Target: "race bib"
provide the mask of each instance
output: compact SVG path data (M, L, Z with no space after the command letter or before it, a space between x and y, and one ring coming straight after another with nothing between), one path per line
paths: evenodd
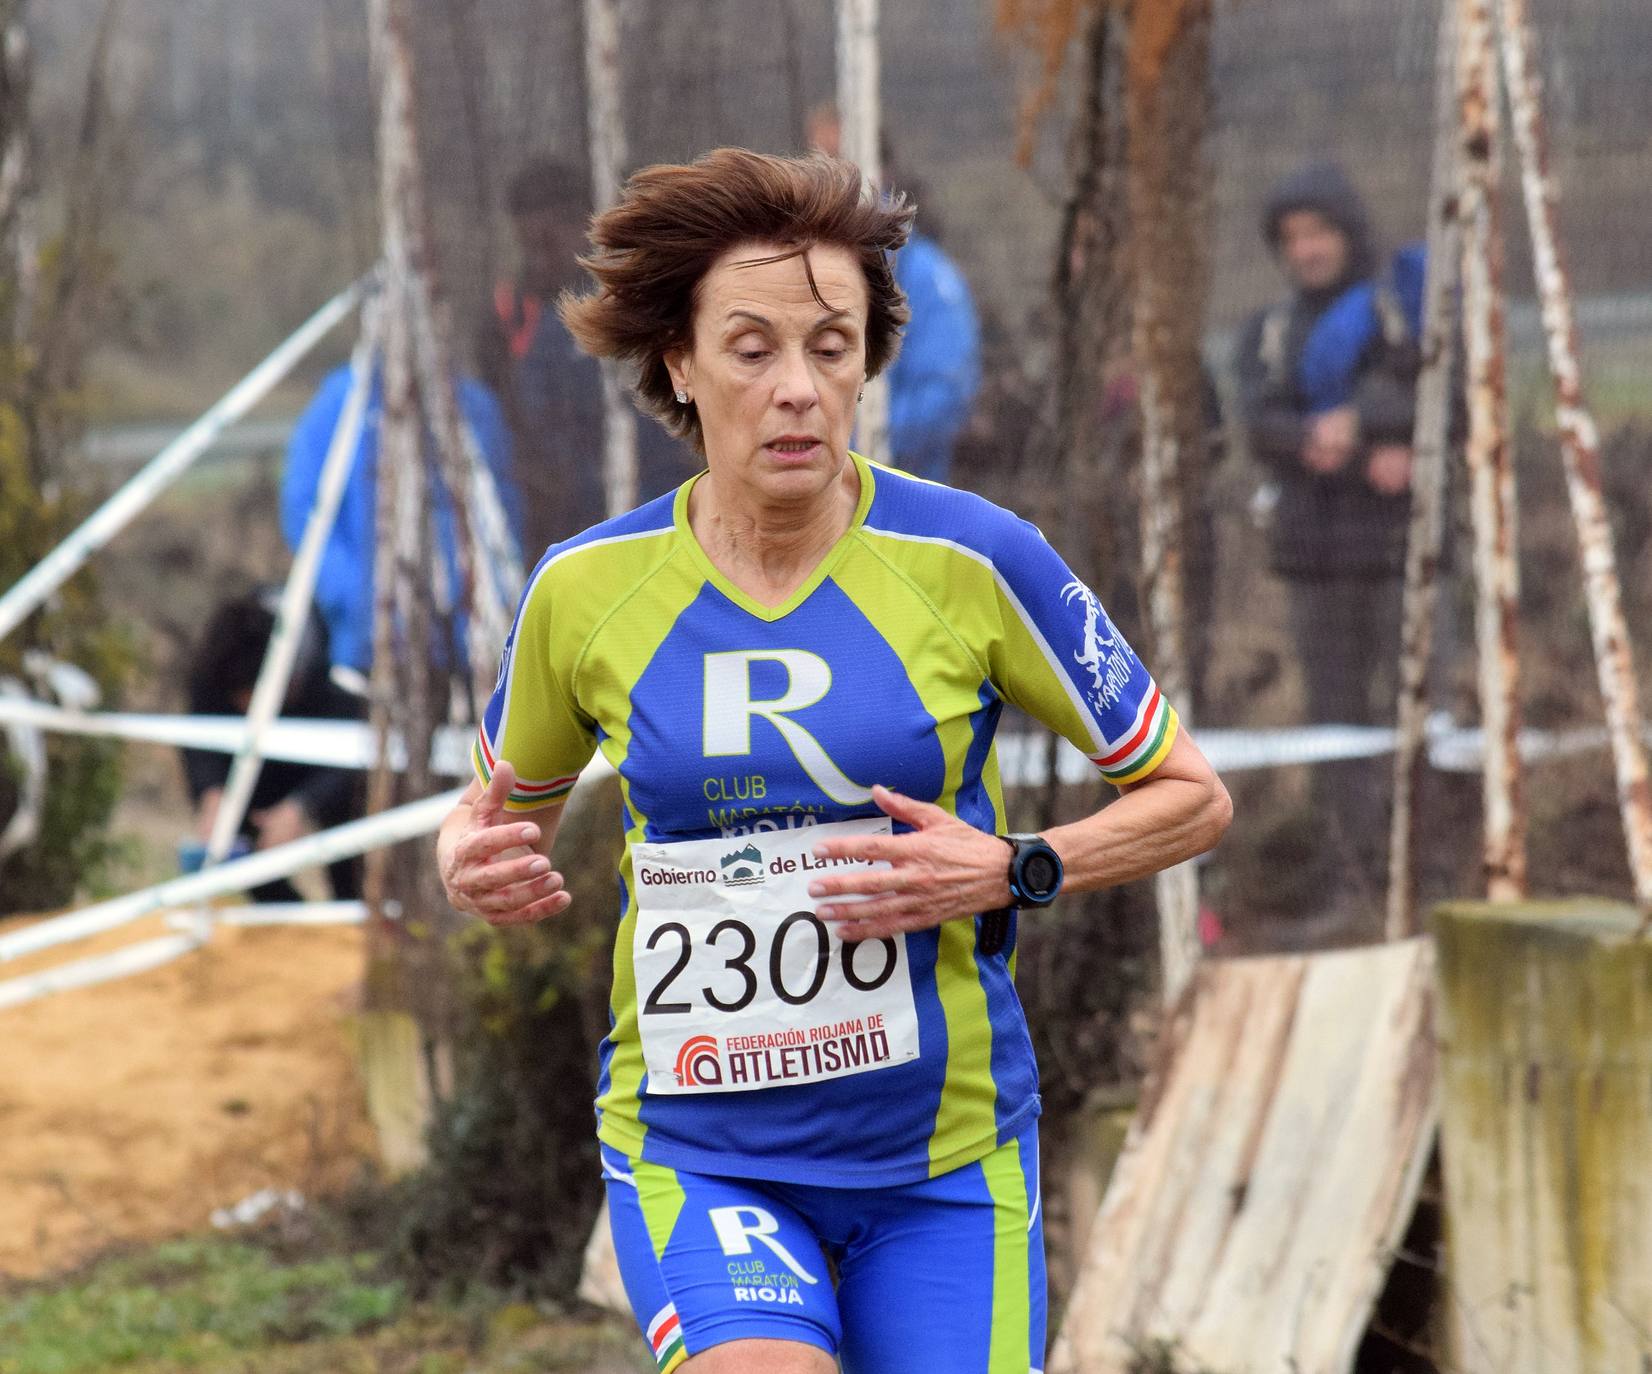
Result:
M887 817L837 822L746 837L633 846L636 920L632 950L640 1035L651 1094L739 1091L840 1078L915 1060L919 1053L918 1026L904 935L846 944L816 913L807 885L821 874L888 865L815 858L812 851L825 838L891 833Z

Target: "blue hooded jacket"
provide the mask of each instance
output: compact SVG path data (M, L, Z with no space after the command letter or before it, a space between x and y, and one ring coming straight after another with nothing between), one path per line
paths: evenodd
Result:
M931 481L947 481L956 439L967 420L981 381L980 332L973 301L962 273L934 241L915 231L895 259L895 279L907 297L911 312L899 355L889 372L889 448L897 465Z
M1386 283L1367 279L1350 286L1326 307L1308 336L1297 366L1297 382L1308 414L1315 415L1353 403L1360 372L1372 346L1383 338L1383 306L1378 294L1387 290L1400 308L1412 342L1421 339L1427 256L1423 244L1408 245L1394 256Z
M373 594L379 424L382 412L382 376L374 375L360 444L344 491L336 523L322 555L314 602L328 628L331 663L368 673L372 662ZM344 364L326 376L289 438L281 495L281 532L290 549L297 550L315 500L326 455L350 390L351 368ZM460 409L494 478L514 539L520 542L518 503L511 477L510 441L503 414L492 394L479 383L464 378L458 387ZM457 587L459 569L452 506L438 483L434 511L437 540L450 587ZM463 616L455 616L455 634L463 645Z

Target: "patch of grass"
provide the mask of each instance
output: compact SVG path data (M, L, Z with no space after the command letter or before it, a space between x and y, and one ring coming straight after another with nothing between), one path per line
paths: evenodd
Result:
M185 1369L220 1368L222 1356L275 1343L348 1336L379 1326L401 1313L405 1301L401 1284L381 1278L376 1259L368 1255L333 1256L285 1265L259 1247L216 1240L185 1240L104 1263L81 1278L54 1289L37 1289L0 1302L0 1374L98 1374L163 1359Z
M273 1232L257 1244L210 1237L171 1242L107 1260L62 1281L0 1292L0 1374L642 1374L653 1367L631 1322L593 1313L570 1315L478 1286L445 1303L414 1303L374 1253L317 1254L312 1241L283 1252Z

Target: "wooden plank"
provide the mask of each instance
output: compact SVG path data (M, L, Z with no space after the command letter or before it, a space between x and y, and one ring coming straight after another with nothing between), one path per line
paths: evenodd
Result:
M1342 1374L1350 1365L1416 1198L1437 1121L1430 945L1413 940L1367 949L1211 963L1200 970L1169 1024L1160 1060L1094 1225L1089 1252L1049 1365L1052 1374L1125 1374L1145 1350L1169 1351L1177 1367L1259 1373Z

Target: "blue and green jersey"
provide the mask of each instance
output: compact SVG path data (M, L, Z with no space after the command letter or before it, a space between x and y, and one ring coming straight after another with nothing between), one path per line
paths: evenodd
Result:
M1014 1139L1039 1112L1034 1055L1013 985L1013 936L999 955L978 955L974 922L963 918L906 937L921 1042L918 1060L826 1082L685 1095L650 1094L638 1036L638 993L632 969L632 844L737 837L880 814L869 795L876 782L937 805L989 833L1005 828L994 736L1005 703L1026 711L1077 745L1114 784L1145 779L1170 752L1177 716L1097 600L1031 524L984 500L854 458L861 494L849 529L783 605L763 607L721 575L693 536L686 513L692 483L548 550L523 597L474 753L484 783L499 758L510 760L518 780L508 805L519 812L562 801L597 748L619 773L626 831L609 1034L603 1046L598 1105L600 1139L626 1155L685 1170L835 1186L901 1184L962 1167Z

